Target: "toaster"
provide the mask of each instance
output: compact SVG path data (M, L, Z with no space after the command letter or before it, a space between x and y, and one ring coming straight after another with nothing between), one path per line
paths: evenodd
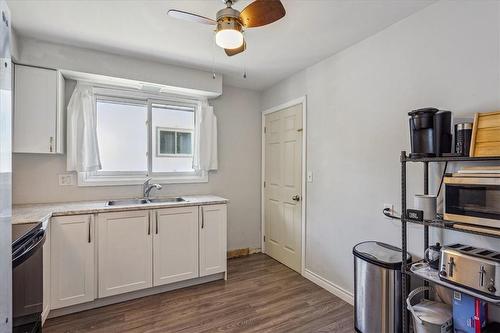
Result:
M500 288L496 283L497 279L500 279L500 252L478 248L461 244L455 244L443 247L441 254L439 276L441 280L456 284L492 297L500 299Z

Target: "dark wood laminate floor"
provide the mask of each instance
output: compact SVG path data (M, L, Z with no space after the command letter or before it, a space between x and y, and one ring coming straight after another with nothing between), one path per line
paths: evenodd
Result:
M194 333L217 332L277 332L297 333L322 332L353 333L353 309L350 305L304 278L292 270L263 254L256 254L246 257L233 259L228 262L229 276L228 281L218 281L164 293L48 320L43 329L44 333L75 332L171 332Z

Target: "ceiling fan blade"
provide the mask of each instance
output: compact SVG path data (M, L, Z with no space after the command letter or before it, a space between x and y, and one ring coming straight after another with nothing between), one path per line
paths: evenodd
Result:
M280 19L285 16L286 12L280 0L256 0L244 8L240 15L240 19L243 25L248 28L257 27L263 26L274 22Z
M229 56L233 56L242 52L246 50L246 41L243 41L243 43L239 48L231 49L224 49L227 55Z
M168 15L175 18L204 24L212 25L216 25L217 23L215 20L195 14L179 10L175 10L173 9L168 11Z

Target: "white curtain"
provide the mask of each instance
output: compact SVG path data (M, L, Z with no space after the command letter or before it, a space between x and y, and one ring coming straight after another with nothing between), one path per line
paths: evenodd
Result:
M197 130L195 134L195 149L193 163L193 168L198 171L218 170L217 135L217 120L212 106L208 105L208 101L203 101L201 107L196 116L196 122Z
M96 171L101 169L101 164L98 145L97 134L97 122L95 109L94 96L92 87L78 82L77 85L70 99L67 110L67 170L72 171L83 172Z

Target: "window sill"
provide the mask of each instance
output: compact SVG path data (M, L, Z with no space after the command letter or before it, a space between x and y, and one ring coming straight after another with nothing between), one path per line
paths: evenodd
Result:
M199 183L208 183L208 172L204 171L197 173L189 173L170 175L162 174L164 175L154 175L150 176L142 175L98 175L86 173L78 173L78 186L84 187L99 186L115 186L138 185L142 185L146 179L151 178L151 183L168 184L176 184Z

